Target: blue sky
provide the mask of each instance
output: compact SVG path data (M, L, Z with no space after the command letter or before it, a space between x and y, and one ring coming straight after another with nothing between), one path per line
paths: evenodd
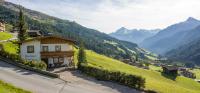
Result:
M91 28L96 29L102 32L109 33L113 32L114 31L123 26L124 27L131 29L135 28L140 29L142 28L147 29L164 28L168 26L169 25L182 21L186 20L189 17L194 17L198 19L200 19L200 0L5 0L15 3L19 3L23 6L30 9L35 10L54 16L72 21L75 21L84 26Z

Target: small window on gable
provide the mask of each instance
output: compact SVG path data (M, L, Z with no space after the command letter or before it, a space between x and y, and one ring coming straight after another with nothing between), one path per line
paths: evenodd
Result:
M56 45L55 47L55 51L61 51L61 46L60 45Z
M27 53L34 53L34 46L32 44L31 46L27 46Z
M49 51L48 46L42 46L42 51L44 52L48 52Z

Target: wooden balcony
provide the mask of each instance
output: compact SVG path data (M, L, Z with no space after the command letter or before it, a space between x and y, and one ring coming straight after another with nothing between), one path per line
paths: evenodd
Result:
M51 57L70 57L74 56L74 51L51 51L45 52L47 51L43 52L39 52L41 53L41 55L42 58Z

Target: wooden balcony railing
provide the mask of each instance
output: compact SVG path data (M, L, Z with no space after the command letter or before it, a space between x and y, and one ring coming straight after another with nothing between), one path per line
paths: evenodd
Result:
M45 52L47 51L43 52L39 52L41 53L41 57L70 57L74 56L74 51L51 51Z

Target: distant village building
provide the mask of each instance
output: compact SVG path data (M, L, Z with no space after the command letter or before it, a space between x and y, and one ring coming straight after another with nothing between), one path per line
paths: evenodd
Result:
M178 74L178 67L176 66L162 66L163 70L163 73L167 74L171 74L175 75Z
M0 21L0 32L5 32L5 23L2 21Z
M64 66L72 67L74 63L74 51L73 49L74 41L68 39L60 38L62 37L51 36L47 36L45 37L38 37L21 42L20 50L20 54L23 59L30 60L41 60L45 62L48 66L49 68L53 67L57 67Z
M196 77L196 75L188 70L183 70L185 71L181 71L180 74L186 77L195 79Z
M42 35L42 34L40 30L28 30L28 36L33 37L43 36Z

